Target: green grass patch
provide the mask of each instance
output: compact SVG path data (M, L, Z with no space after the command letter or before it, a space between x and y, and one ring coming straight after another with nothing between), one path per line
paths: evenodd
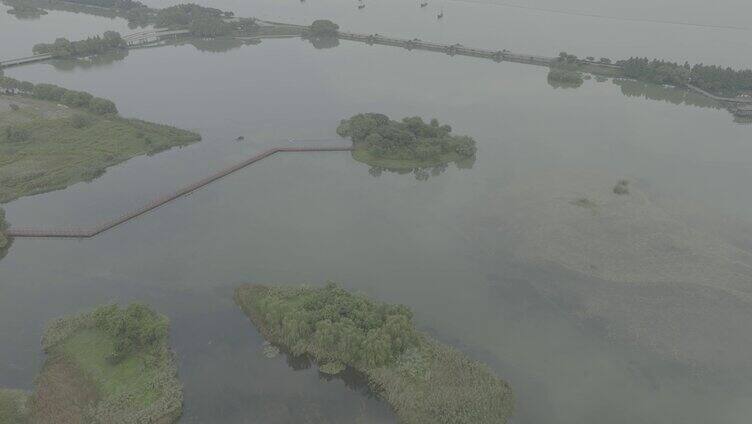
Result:
M87 416L88 422L105 423L171 423L177 421L182 412L183 395L173 355L168 346L168 319L143 305L134 304L122 309L114 305L100 307L91 312L56 320L49 325L43 337L42 343L48 359L40 375L30 410L31 416L46 422L54 422L54 417L49 417L50 411L71 417ZM71 383L60 385L60 381Z
M101 330L87 329L77 333L61 344L55 351L61 353L78 366L83 373L96 384L98 392L103 398L127 395L135 407L144 407L153 403L161 394L152 384L160 369L149 365L157 359L146 353L133 354L117 364L113 364L108 360L108 356L113 350L116 342L114 338Z
M38 100L31 101L17 96L0 96L0 101L13 102L21 107L17 110L7 110L0 112L0 204L25 196L57 190L82 181L89 181L103 174L107 168L139 155L154 154L178 146L186 145L201 140L198 134L168 126L112 115L102 116Z
M414 328L411 311L403 306L372 301L362 296L354 295L332 284L321 288L303 287L271 287L256 285L245 285L236 290L235 299L266 339L297 355L310 355L318 362L321 373L337 374L349 366L366 376L373 391L391 405L401 423L416 424L460 424L505 423L512 412L514 403L511 388L485 365L470 359L461 353L432 339Z

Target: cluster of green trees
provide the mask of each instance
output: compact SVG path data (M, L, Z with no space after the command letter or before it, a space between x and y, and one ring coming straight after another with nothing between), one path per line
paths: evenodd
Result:
M363 369L377 367L391 363L409 347L417 345L417 336L412 323L412 314L407 307L371 301L361 296L351 294L331 282L322 288L303 287L294 289L264 288L264 295L243 300L251 302L254 313L262 322L264 329L275 333L275 339L279 340L295 354L312 353L319 362L344 364Z
M632 58L616 62L621 66L624 76L643 81L659 84L665 84L683 86L690 82L691 76L691 68L689 64L681 65L673 62L663 61L655 59L651 60L646 58Z
M70 90L55 85L43 83L36 85L26 81L21 81L5 76L0 76L0 88L4 89L7 93L27 95L37 99L59 103L74 108L83 109L99 115L114 114L118 113L116 105L111 101L106 99L95 97L88 93L80 91Z
M340 123L336 133L343 137L350 137L357 147L363 147L377 157L381 158L425 160L431 160L449 153L455 153L462 157L473 157L476 152L475 142L471 137L463 136L452 136L450 125L442 125L434 118L427 124L419 117L404 118L401 122L391 120L386 115L374 113L365 113L356 115Z
M224 20L233 16L233 12L226 12L219 9L200 6L196 4L180 4L162 9L157 12L155 23L156 27L177 28L187 28L191 31L193 35L204 37L211 37L224 35L228 35L235 29L235 25Z
M752 70L735 70L729 67L724 68L720 66L697 64L693 66L686 62L682 65L672 62L654 59L640 58L633 58L617 62L622 68L624 76L648 82L681 86L688 84L692 84L705 90L721 96L734 96L744 91L752 91Z
M161 346L168 336L169 323L167 318L155 312L143 304L132 304L123 309L115 305L101 306L93 312L95 327L113 337L115 341L113 351L109 354L108 359L112 363L117 364L132 354L149 349Z
M337 37L339 29L339 25L329 20L315 20L310 26L309 31L309 35L316 37Z
M484 365L469 359L459 352L441 344L414 329L411 311L404 306L393 305L372 301L362 296L351 294L333 284L320 288L308 287L272 287L256 285L243 285L235 291L235 300L268 340L289 348L294 355L306 354L319 362L319 371L326 374L337 374L348 365L366 376L369 387L393 408L399 423L464 424L493 423L504 424L513 411L514 400L511 388Z
M71 41L65 38L57 38L54 43L49 44L45 43L36 44L33 48L34 54L51 54L57 58L66 58L99 54L114 50L127 48L127 45L118 32L112 31L107 31L101 36L90 37L84 40L75 41Z

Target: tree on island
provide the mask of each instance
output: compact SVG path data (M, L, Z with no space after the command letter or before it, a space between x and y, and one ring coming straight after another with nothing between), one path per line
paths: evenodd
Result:
M386 115L374 113L357 114L341 122L336 132L341 136L351 138L355 148L354 157L370 165L386 168L424 168L474 157L476 152L475 142L471 137L451 135L452 129L449 125L442 125L434 118L427 124L419 117L410 117L398 122L390 119Z
M309 30L311 35L317 37L337 37L339 29L339 25L329 20L315 20L311 25Z

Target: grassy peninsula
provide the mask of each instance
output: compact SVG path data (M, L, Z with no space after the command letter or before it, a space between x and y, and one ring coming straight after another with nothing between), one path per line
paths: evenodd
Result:
M134 304L122 309L114 305L101 307L91 312L54 321L45 332L42 343L48 357L36 382L36 390L31 396L19 391L0 390L0 423L96 423L100 424L131 423L173 423L180 417L182 410L182 388L176 376L177 370L173 356L168 346L168 319L142 305Z
M115 104L105 99L99 99L87 93L74 91L48 84L31 84L0 76L0 86L10 94L0 95L0 204L25 196L57 190L82 181L89 181L103 174L107 168L143 154L154 154L173 147L186 145L201 140L198 134L172 127L118 116Z
M410 117L396 122L385 115L374 113L363 113L342 121L337 129L339 136L351 138L354 146L353 157L359 161L375 167L391 169L405 169L426 168L458 161L474 157L476 152L475 142L471 137L451 135L452 130L449 125L442 125L434 118L427 124L419 117Z
M461 353L434 340L413 327L411 311L407 307L371 301L364 297L352 294L331 283L322 288L304 287L270 287L258 285L246 285L236 289L235 300L269 342L283 346L295 355L311 355L319 364L321 373L336 374L350 366L366 376L373 391L392 406L401 423L435 424L439 423L466 424L505 423L513 409L513 396L510 387L496 376L483 364L470 360Z

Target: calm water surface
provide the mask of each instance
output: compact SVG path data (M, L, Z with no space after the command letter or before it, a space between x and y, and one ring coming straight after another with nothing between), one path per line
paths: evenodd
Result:
M472 169L450 168L426 181L388 172L376 178L346 153L282 154L266 160L95 239L83 241L17 240L0 266L0 341L0 386L30 388L44 360L38 343L46 321L109 301L149 303L172 318L172 338L186 392L185 423L354 422L394 422L388 407L338 380L322 381L315 368L295 370L283 358L264 359L261 338L232 301L232 290L238 283L316 283L332 280L382 300L407 304L415 311L418 326L488 364L511 383L519 402L515 423L633 423L638 422L747 423L752 412L752 363L741 367L722 362L690 365L613 334L619 323L582 316L583 293L611 284L545 264L526 262L498 252L514 252L515 246L501 237L483 244L473 235L478 216L501 189L527 175L559 169L603 170L615 178L626 176L691 225L742 248L752 247L752 202L748 182L752 176L751 126L734 124L729 114L702 100L660 87L588 81L577 90L554 89L546 83L546 69L344 42L334 49L317 50L302 40L275 40L218 53L184 46L132 51L127 58L98 66L76 67L41 64L9 70L8 75L36 82L51 82L116 100L122 115L194 129L203 135L202 143L121 164L94 182L5 204L9 221L16 226L84 226L98 223L271 146L298 144L346 145L333 132L339 120L359 111L380 111L395 117L414 115L437 118L478 140L479 155ZM241 14L306 23L317 17L334 17L344 28L548 54L560 51L617 57L639 54L752 67L750 32L591 18L460 2L434 2L426 12L412 2L378 1L358 12L354 4L338 0L300 1L212 2ZM111 29L127 32L125 22L57 11L34 22L18 21L0 12L0 37L0 57L24 56L33 44L63 36L74 38ZM568 3L567 10L623 16L744 26L743 9L752 12L748 3L727 2L730 13L686 3L617 7L584 0ZM748 333L722 335L718 351L749 351ZM707 303L693 320L714 315L725 303ZM743 305L734 324L749 323L748 303ZM448 17L439 24L432 14L441 6ZM540 8L565 8L556 2L538 2Z

